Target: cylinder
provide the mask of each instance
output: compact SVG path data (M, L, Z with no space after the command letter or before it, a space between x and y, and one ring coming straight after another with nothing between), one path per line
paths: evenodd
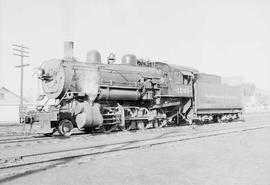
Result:
M141 93L136 90L130 90L122 89L118 89L102 88L104 89L100 89L100 93L98 99L103 100L129 100L134 101L139 100L141 95L139 94Z
M100 104L97 103L91 104L88 102L84 102L82 103L78 103L74 109L75 110L74 112L76 116L76 121L75 119L78 128L81 130L87 129L92 127L96 127L102 125L103 121L103 118L100 111Z
M74 43L71 41L65 41L64 44L64 59L73 59L74 55L73 57L73 49Z

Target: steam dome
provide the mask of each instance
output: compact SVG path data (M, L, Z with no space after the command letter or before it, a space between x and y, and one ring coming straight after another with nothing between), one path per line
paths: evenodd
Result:
M101 63L101 53L100 55L99 51L95 50L91 50L93 51L89 51L87 54L87 58L86 56L87 60L86 58L87 63L97 63L97 64Z
M127 64L135 66L137 65L137 57L135 55L131 54L126 54L128 55L124 55L121 60L122 65L123 64Z

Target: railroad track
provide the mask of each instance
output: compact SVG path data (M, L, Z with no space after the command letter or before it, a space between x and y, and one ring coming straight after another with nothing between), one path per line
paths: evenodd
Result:
M249 131L261 129L270 128L270 124L263 124L256 126L244 126L236 128L232 128L219 130L209 131L205 132L205 131L193 134L188 134L184 135L182 134L166 135L163 137L157 137L145 139L131 140L123 142L105 144L101 145L96 145L85 147L62 150L40 153L19 156L10 158L2 159L0 162L0 183L9 180L11 180L19 176L31 173L36 170L40 170L40 166L43 165L45 169L49 168L48 165L52 165L62 164L72 160L87 156L93 156L111 153L134 149L138 148L142 148L166 144L179 142L189 140L211 137L230 134ZM19 169L18 171L14 172L14 169Z
M29 141L30 139L30 141L34 139L35 139L45 138L47 136L41 135L31 135L33 136L29 136L15 137L9 137L1 138L0 140L0 144L12 143L17 142Z
M47 140L49 143L61 141L65 141L69 140L78 139L78 137L83 137L83 139L89 138L89 136L95 136L106 135L108 134L97 132L96 132L89 134L81 133L79 132L74 134L70 137L66 137L58 135L51 136L46 136L43 134L36 134L27 136L23 136L9 137L0 138L0 148L21 147L22 147L26 145L28 146L32 144L38 144L41 142L46 143ZM180 128L182 127L180 126L167 126L169 127L151 129L139 130L135 130L127 132L123 132L115 131L111 133L108 133L112 136L117 136L115 137L139 133L143 133L147 132L148 133L165 132L171 129Z
M48 143L53 141L54 142L64 141L69 140L78 139L78 137L83 137L83 139L89 138L87 137L89 136L93 136L106 135L103 133L96 132L89 135L90 134L80 133L76 133L71 136L71 137L63 139L65 137L56 135L51 137L47 136L43 134L37 134L26 136L22 136L10 137L0 138L0 148L20 147L22 147L26 145L37 144L44 141L44 142L48 141ZM178 126L170 126L168 127L151 129L141 130L135 130L127 132L120 132L116 131L109 134L112 136L121 136L128 135L136 133L143 133L147 132L148 133L165 132L171 129L175 129L176 127L181 128ZM234 124L236 123L231 123Z

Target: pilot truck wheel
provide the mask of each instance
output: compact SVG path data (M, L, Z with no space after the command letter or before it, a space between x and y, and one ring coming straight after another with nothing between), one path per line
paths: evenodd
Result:
M58 131L60 135L65 136L70 136L73 132L73 123L69 120L65 119L61 121L58 126Z

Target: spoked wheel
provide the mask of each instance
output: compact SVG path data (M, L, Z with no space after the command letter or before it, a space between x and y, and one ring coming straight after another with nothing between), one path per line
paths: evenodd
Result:
M134 122L126 122L124 126L121 126L119 125L120 130L125 131L129 131L134 128Z
M58 130L59 134L60 132L60 135L65 136L70 136L73 132L73 123L69 120L65 119L63 120L59 123Z
M106 134L110 133L115 130L116 130L117 126L118 128L117 124L111 124L109 125L103 125L100 127L100 131Z
M168 123L169 122L165 119L161 120L160 119L160 123L159 128L166 127Z
M138 121L137 123L137 127L139 130L143 130L146 129L145 123L142 121Z
M158 120L154 121L153 126L155 128L161 128L167 126L167 120L163 119L165 120Z
M161 124L160 120L154 120L153 123L153 127L156 128L160 128Z

